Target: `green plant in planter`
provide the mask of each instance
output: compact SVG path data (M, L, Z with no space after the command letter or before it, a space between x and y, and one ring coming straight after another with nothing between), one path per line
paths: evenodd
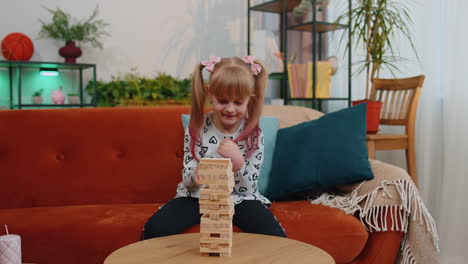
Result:
M50 38L64 42L73 41L78 41L83 44L90 43L91 46L95 47L102 48L102 44L99 39L104 36L108 36L110 34L104 29L109 25L101 19L97 19L98 11L98 7L97 5L90 17L86 20L78 21L72 18L71 15L58 8L54 10L49 8L44 8L52 14L52 21L49 23L39 20L42 26L38 36L41 38Z
M370 98L371 80L379 77L380 70L384 67L394 74L394 71L400 69L395 62L402 60L397 55L392 45L392 41L397 33L401 33L409 42L417 58L417 53L412 40L411 32L412 20L409 14L409 10L401 1L391 0L354 0L352 6L351 11L346 11L336 19L336 23L351 23L351 40L347 43L348 47L363 47L365 52L365 56L362 60L358 62L359 66L357 72L366 71L366 98Z
M301 1L292 11L292 13L297 23L303 23L308 13L313 10L313 3L315 2L316 7L320 9L317 10L320 10L325 7L329 4L329 0L301 0Z
M190 104L190 78L182 79L178 79L164 73L160 73L154 78L148 78L141 76L133 70L123 75L113 76L110 82L99 81L96 83L98 100L97 101L98 106L136 105L157 105L174 103L183 104ZM86 87L89 94L93 94L93 83L91 80Z
M35 90L33 93L32 98L33 104L41 104L43 103L42 92L43 94L43 89L38 89L40 90Z
M309 11L311 11L313 6L312 5L311 0L302 0L299 5L296 6L292 11L294 17L298 23L300 23L304 21L306 16Z
M32 96L34 97L38 96L42 96L43 90L44 89L38 89L40 90L36 90L34 91Z

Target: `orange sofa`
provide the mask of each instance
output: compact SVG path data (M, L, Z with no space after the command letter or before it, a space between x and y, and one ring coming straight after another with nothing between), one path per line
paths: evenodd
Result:
M0 225L7 224L10 232L21 236L23 261L41 264L52 264L56 263L81 264L102 263L110 253L121 247L140 240L144 223L162 204L174 197L176 186L181 177L183 150L183 132L180 114L190 112L187 107L158 107L154 108L102 108L80 109L16 110L0 110ZM339 210L305 201L290 201L286 202L274 202L271 209L285 229L288 237L318 246L331 254L337 263L363 264L368 263L394 263L402 236L401 232L382 232L368 233L358 219ZM290 114L291 122L299 122L302 114ZM282 114L280 123L288 122L288 117ZM185 232L197 232L199 227L193 227ZM298 111L306 112L314 110L304 108Z

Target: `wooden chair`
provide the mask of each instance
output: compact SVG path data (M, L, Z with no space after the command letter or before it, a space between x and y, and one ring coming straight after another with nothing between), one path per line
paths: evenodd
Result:
M401 79L374 79L371 94L371 100L382 101L381 117L380 124L385 125L394 125L405 126L405 134L367 134L367 144L370 159L375 159L375 151L384 150L388 150L405 149L406 153L406 160L408 172L416 185L417 183L415 144L415 125L417 108L422 86L425 78L424 74L416 77Z

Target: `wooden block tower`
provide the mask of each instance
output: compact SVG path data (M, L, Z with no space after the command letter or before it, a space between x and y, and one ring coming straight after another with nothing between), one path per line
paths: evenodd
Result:
M198 168L199 183L205 185L200 191L199 205L200 209L200 214L202 214L200 228L200 252L207 255L224 257L231 256L232 240L232 219L234 212L233 200L231 195L234 185L232 166L230 159L202 158L199 163Z

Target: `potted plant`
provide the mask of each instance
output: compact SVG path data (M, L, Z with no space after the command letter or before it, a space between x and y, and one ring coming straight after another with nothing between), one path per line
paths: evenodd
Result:
M69 93L67 94L68 98L68 103L71 104L80 104L80 99L79 94L75 93Z
M292 11L293 16L296 23L303 23L306 19L309 12L310 11L312 10L312 5L311 0L302 0L299 5L296 6Z
M302 0L301 1L292 11L293 16L297 24L298 23L303 23L306 19L309 12L313 10L313 2L315 1L316 13L316 20L319 21L323 19L323 11L329 3L329 0Z
M32 97L33 95L33 104L41 104L43 103L42 92L43 94L43 89L39 89L39 90L34 91Z
M65 62L70 63L76 63L76 58L81 56L81 48L74 43L77 41L81 44L89 43L93 47L102 48L102 44L99 40L102 36L107 36L110 34L104 29L109 25L100 19L96 19L98 12L98 5L96 7L91 15L88 19L81 21L77 21L76 19L72 19L71 15L58 8L54 9L44 8L52 14L52 20L49 24L39 19L42 25L39 34L39 38L51 38L56 40L65 42L66 46L62 47L59 51L60 55L65 58Z
M353 102L355 104L366 102L368 107L367 116L367 125L368 133L377 133L380 120L380 111L382 104L381 102L370 101L371 83L373 79L378 78L380 73L383 68L387 69L394 75L394 71L400 68L395 64L400 59L397 55L392 45L393 38L398 32L408 40L415 54L417 55L412 39L411 32L411 27L413 23L408 9L403 2L395 0L354 0L350 11L347 11L342 15L337 18L336 23L350 23L351 29L351 36L350 40L347 44L349 48L364 48L364 58L358 61L358 68L357 73L366 72L366 99Z
M143 105L147 106L166 105L185 105L190 104L190 84L191 78L179 79L164 73L160 73L155 77L151 78L145 77L132 70L131 72L121 75L112 77L112 81L108 82L99 81L96 83L97 101L97 105L106 107L113 106L139 106ZM94 82L90 81L87 86L86 89L89 94L94 96Z

